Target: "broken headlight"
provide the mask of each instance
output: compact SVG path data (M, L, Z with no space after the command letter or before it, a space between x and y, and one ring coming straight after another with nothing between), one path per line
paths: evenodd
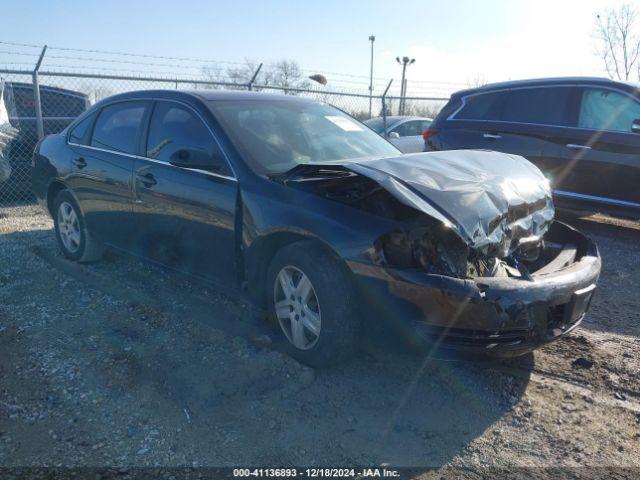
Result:
M469 249L455 233L446 227L442 226L430 226L404 230L396 230L385 235L379 240L379 248L382 252L385 261L389 266L397 268L420 268L429 273L460 277L468 276L468 263Z
M539 237L531 237L520 240L518 250L508 257L502 258L480 254L471 250L458 236L454 231L442 225L432 225L413 228L395 230L381 237L376 243L376 250L379 260L392 268L418 268L428 273L461 278L498 277L528 278L528 266L537 261L544 244Z

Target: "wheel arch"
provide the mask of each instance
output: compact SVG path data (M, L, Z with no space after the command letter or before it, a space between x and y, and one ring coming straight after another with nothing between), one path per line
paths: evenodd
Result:
M310 242L335 257L338 261L343 261L339 254L328 244L316 236L307 232L285 230L272 232L261 237L255 240L248 250L245 256L246 268L245 272L247 284L250 296L260 307L266 306L266 293L265 284L268 270L271 263L277 252L283 248L294 243L305 241Z
M80 212L84 215L84 212L82 206L77 197L74 191L66 184L62 181L58 179L52 181L49 185L47 189L46 199L46 203L47 209L53 218L54 213L53 211L54 203L55 199L59 192L64 190L68 191L75 201Z
M58 180L53 180L55 181L51 182L47 190L46 202L47 208L52 218L54 214L53 209L54 205L54 201L59 192L63 190L68 190L68 187L62 182Z

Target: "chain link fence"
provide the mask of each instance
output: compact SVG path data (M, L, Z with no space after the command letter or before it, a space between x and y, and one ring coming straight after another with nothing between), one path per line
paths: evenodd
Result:
M371 96L367 93L360 93L331 89L321 86L317 88L299 88L260 84L210 81L200 79L143 77L21 70L0 70L0 207L34 202L31 190L32 153L41 136L60 132L79 115L97 101L115 94L129 91L155 89L197 90L202 89L226 89L249 90L302 96L333 105L361 120L376 116L401 114L416 116L434 117L448 99L443 97L417 97Z

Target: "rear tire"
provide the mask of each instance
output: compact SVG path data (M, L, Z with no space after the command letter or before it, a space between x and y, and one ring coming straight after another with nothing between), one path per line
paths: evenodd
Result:
M104 252L104 247L91 236L86 226L85 220L79 207L71 193L66 190L62 190L56 196L53 203L53 216L57 241L60 248L65 257L71 260L83 263L96 261L100 259Z
M312 242L303 241L286 246L277 252L268 270L266 287L269 317L284 335L286 352L301 362L313 367L322 367L339 363L354 355L357 349L359 326L353 285L346 266L331 253Z

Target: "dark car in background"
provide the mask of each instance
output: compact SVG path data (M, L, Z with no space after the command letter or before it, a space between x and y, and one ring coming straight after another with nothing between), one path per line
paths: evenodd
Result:
M243 288L288 339L285 343L293 357L312 365L332 364L354 353L361 336L382 324L400 332L403 339L491 355L518 355L565 334L578 325L587 310L601 269L597 248L585 235L555 220L549 184L538 169L521 157L491 152L467 151L404 155L376 133L338 109L303 98L251 92L193 91L144 91L118 95L99 102L61 133L47 137L39 144L34 157L33 189L42 206L53 216L58 244L66 257L78 261L98 260L105 246L111 246L227 288Z
M459 149L486 149L522 155L540 168L551 182L557 206L607 212L640 218L640 91L638 85L597 78L556 78L507 82L456 92L425 134L425 151L436 151Z
M0 197L4 195L10 195L14 198L30 195L31 182L30 178L31 160L34 148L38 140L36 120L36 114L33 85L28 83L10 82L2 83L0 99L7 113L9 122L15 133L10 141L3 143L2 158L9 163L11 174L8 180L0 183ZM43 129L45 135L57 133L61 131L89 107L88 95L82 93L57 87L40 85L40 91L41 109L43 118Z

